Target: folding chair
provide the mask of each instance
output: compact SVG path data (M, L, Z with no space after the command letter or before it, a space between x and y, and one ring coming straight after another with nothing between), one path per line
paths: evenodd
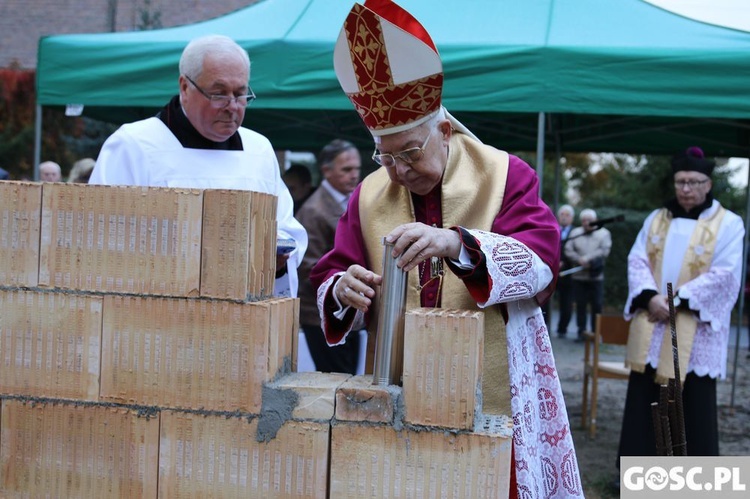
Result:
M595 331L593 333L588 331L584 332L585 347L584 354L584 366L582 408L582 428L589 428L590 437L594 438L596 434L596 424L598 383L600 378L621 379L629 379L630 369L624 366L624 361L603 361L599 359L600 345L606 344L623 345L627 343L629 324L621 315L607 315L597 314ZM589 377L592 381L591 398L590 421L588 411L588 391Z

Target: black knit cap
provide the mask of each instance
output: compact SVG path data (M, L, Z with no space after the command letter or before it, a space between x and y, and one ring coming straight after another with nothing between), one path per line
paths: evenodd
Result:
M705 174L710 177L715 166L715 162L705 158L702 149L696 146L691 146L684 151L674 156L671 161L673 174L682 171L694 171Z

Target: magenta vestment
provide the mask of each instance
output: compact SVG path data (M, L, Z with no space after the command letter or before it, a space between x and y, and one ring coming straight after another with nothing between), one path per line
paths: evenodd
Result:
M462 270L447 262L449 269L462 279L478 307L499 306L507 319L506 323L512 416L514 421L513 454L518 496L527 498L546 497L583 497L580 478L567 415L547 329L538 302L545 300L554 288L554 279L544 290L533 286L539 274L559 267L559 227L554 215L538 196L539 185L535 172L519 158L510 155L506 187L500 212L496 215L490 233L474 230L470 227L456 228L474 263L479 259L481 264L470 270ZM358 328L363 315L351 309L340 322L331 315L337 308L330 293L338 274L345 272L352 263L371 269L370 258L382 258L382 254L368 255L361 231L358 186L350 200L348 210L339 221L334 249L325 255L312 270L311 279L318 290L318 303L325 311L323 325L328 344L342 343L354 323ZM431 225L442 226L440 185L427 196L411 195L416 221ZM524 252L536 255L534 268L522 276L504 271L503 262L513 257L502 253L510 239L522 243ZM441 306L434 281L421 292L421 305L427 307ZM515 296L503 295L503 291L512 288L515 282L528 293ZM422 284L428 279L428 269L421 278Z

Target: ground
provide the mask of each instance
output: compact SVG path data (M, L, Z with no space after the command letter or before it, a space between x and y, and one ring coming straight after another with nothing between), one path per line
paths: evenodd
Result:
M581 405L584 344L574 342L572 338L560 339L553 335L552 344L564 394L580 468L584 491L587 498L616 498L620 495L611 488L611 483L619 474L615 467L627 380L601 380L599 385L597 427L597 435L593 440L581 426ZM739 353L734 400L734 408L730 407L732 392L732 376L734 361L734 347L730 346L727 379L718 383L719 426L720 434L720 454L730 456L750 456L750 368L747 346L747 331L742 331L743 339ZM603 351L608 360L624 359L624 347L605 346ZM736 333L733 327L730 335L733 339Z

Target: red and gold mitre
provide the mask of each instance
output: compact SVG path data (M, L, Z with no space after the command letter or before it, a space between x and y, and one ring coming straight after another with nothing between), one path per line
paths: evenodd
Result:
M426 121L440 108L443 79L442 64L436 48L425 28L409 13L390 0L367 0L363 5L355 4L346 18L334 50L334 66L339 82L373 136L387 135L410 129Z

